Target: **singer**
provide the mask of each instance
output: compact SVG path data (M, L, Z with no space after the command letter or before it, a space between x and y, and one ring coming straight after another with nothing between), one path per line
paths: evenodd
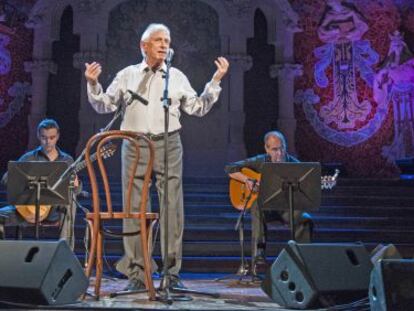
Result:
M85 64L86 68L85 73L87 84L88 99L95 110L99 113L110 113L116 111L117 105L131 101L131 94L135 93L147 101L147 105L140 100L133 100L131 104L126 105L124 116L120 129L145 133L153 141L155 149L154 173L156 178L156 186L160 200L161 230L161 248L164 249L163 217L166 217L163 204L164 158L163 140L164 122L164 110L162 100L164 84L164 76L167 66L166 62L171 62L173 53L170 47L171 40L169 28L162 24L150 24L142 35L140 45L143 61L136 65L129 66L120 71L104 93L98 79L102 70L100 64L95 62ZM168 177L168 237L168 258L172 259L169 271L171 278L170 287L184 287L180 280L179 275L182 263L182 244L184 217L182 179L182 146L179 132L181 128L180 119L180 109L190 115L201 117L209 112L218 98L221 91L220 82L227 72L229 65L228 61L223 57L218 57L215 61L216 69L211 81L207 83L202 94L198 96L183 73L174 67L170 67L169 92L171 103L169 110L168 147L169 162ZM141 252L140 239L135 237L124 237L124 256L117 264L117 270L127 276L129 280L126 290L144 289L143 261ZM144 165L148 158L148 150L142 147L142 158L135 174L135 185L132 197L132 206L138 209L144 176ZM122 172L123 184L127 185L130 163L134 157L133 150L126 141L122 147ZM124 231L129 232L136 230L139 222L132 220L124 220ZM152 268L156 269L155 261Z

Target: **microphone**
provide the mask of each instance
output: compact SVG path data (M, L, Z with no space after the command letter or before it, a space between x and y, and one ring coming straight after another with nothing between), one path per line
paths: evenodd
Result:
M130 95L132 100L128 101L127 105L131 104L134 100L139 100L142 104L147 105L148 105L148 100L147 100L135 92L132 91L128 89L127 91Z
M172 61L174 54L174 50L171 48L169 48L167 52L166 61L166 63L170 64Z

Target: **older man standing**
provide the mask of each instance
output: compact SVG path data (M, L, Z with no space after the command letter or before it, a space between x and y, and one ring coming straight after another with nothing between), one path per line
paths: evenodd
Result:
M161 225L166 214L163 204L164 198L163 186L164 178L164 146L163 142L164 122L164 112L161 100L164 87L164 75L167 68L165 62L170 46L171 40L169 28L162 24L150 24L141 36L140 47L144 60L139 64L129 66L120 71L104 93L97 79L101 73L101 64L94 62L86 65L85 76L87 80L88 98L95 110L99 113L108 113L116 111L117 107L130 99L130 91L137 93L142 99L126 106L120 129L144 133L153 141L155 149L155 162L153 170L156 178L156 186L159 196L160 203ZM217 69L213 76L211 81L207 83L202 94L198 96L183 73L174 67L170 68L169 91L169 96L171 100L169 111L168 159L169 163L168 176L168 252L167 256L171 262L169 269L172 287L182 287L179 277L182 261L182 243L184 218L182 180L182 146L179 132L181 128L180 119L180 109L190 115L203 116L209 112L218 98L221 91L220 82L228 69L230 63L223 57L219 57L214 61ZM140 240L136 237L124 237L124 256L117 264L117 270L126 275L130 281L126 290L132 290L144 288L143 260L141 252ZM144 166L148 157L148 150L143 147L142 154L143 160L135 173L135 185L132 197L133 206L137 208L143 183L144 173ZM124 142L122 149L122 173L124 193L124 201L130 163L134 156L133 150L128 142ZM133 231L138 226L138 222L134 220L124 220L124 230L128 232ZM164 250L164 234L161 226L161 250Z

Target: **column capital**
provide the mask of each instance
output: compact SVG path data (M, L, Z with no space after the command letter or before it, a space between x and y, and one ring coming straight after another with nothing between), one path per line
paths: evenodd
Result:
M249 1L229 0L222 0L221 2L227 12L229 16L234 17L239 19L246 18L248 17L252 10L254 2L250 0Z
M270 66L270 70L269 70L271 78L281 77L285 77L294 78L303 74L303 65L299 64L296 64L286 63L284 64L277 64Z
M298 22L291 19L288 17L284 17L286 18L283 18L282 22L285 27L285 28L288 32L293 33L303 32L303 28L298 24Z
M250 55L244 54L229 54L225 56L229 61L230 63L230 67L238 67L242 69L242 71L247 71L252 67L253 63L252 57Z
M34 15L29 17L28 19L24 24L26 28L31 29L38 29L44 26L45 24L44 19L46 18L42 15L38 14L39 15Z
M76 7L79 12L90 13L96 13L101 9L102 5L105 1L106 0L78 0L75 4Z
M24 68L26 72L37 73L49 73L56 74L57 72L57 65L52 60L48 59L34 59L34 60L26 62L24 62Z
M83 68L84 64L93 62L93 61L101 63L104 59L104 55L102 52L98 51L82 51L74 54L73 59L73 64L75 68L79 69Z

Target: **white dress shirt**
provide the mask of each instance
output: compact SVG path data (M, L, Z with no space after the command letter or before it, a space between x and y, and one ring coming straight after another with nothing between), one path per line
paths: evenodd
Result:
M118 72L115 78L104 93L100 83L95 85L87 84L87 93L89 102L98 113L110 113L115 111L119 105L131 102L131 96L128 90L138 93L142 97L149 101L146 106L138 100L133 100L132 103L126 106L124 116L121 125L121 130L126 130L144 133L157 134L163 133L164 129L164 111L162 99L165 82L163 76L166 69L165 64L158 70L150 76L144 87L140 85L145 76L150 69L144 60L142 63L129 66ZM220 85L212 80L206 84L203 92L199 97L191 86L186 76L178 69L171 67L170 72L169 87L168 94L171 99L171 105L169 109L169 132L175 131L181 128L180 120L180 108L189 115L193 115L201 117L208 113L218 98L221 91ZM142 94L138 92L138 87L145 90Z

